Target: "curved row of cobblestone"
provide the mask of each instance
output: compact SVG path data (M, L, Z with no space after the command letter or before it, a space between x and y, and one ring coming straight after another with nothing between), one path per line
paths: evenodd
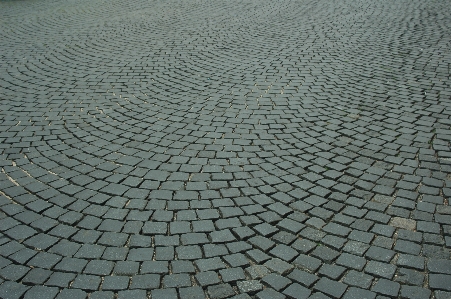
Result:
M0 298L11 298L303 298L449 298L451 294L451 210L449 206L451 187L450 124L451 106L449 1L225 1L48 1L0 1L0 81L0 233Z

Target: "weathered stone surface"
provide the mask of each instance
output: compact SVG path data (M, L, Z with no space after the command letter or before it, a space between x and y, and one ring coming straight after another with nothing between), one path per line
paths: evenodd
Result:
M414 231L416 228L416 222L415 220L398 217L393 217L390 222L389 225L399 228L405 229L407 230Z
M58 0L24 1L0 1L0 290L0 298L166 298L316 298L449 297L451 249L451 120L451 94L449 41L451 1L290 0L230 1Z

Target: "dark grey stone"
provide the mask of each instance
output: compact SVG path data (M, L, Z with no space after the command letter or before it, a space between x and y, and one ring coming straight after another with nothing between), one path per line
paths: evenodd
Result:
M384 279L379 279L373 286L371 289L374 292L391 297L395 297L397 296L399 292L400 286L398 283Z
M439 274L429 274L429 285L431 289L436 290L451 291L451 275Z
M341 298L348 286L344 284L336 281L331 280L327 278L322 278L314 285L314 289L334 298Z
M376 293L366 290L354 287L350 287L343 297L343 299L372 299L376 298Z
M365 272L372 275L388 279L392 279L394 275L397 267L391 264L374 261L369 261L366 266L365 268Z
M216 285L208 287L208 293L211 299L221 299L229 297L236 294L232 287L228 284L219 284L217 285Z

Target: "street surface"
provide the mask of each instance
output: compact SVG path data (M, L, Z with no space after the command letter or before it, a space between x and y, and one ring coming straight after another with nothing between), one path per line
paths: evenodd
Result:
M191 299L368 298L451 299L451 77L451 0L315 0L185 0L107 0L0 1L0 298L9 299L124 299Z

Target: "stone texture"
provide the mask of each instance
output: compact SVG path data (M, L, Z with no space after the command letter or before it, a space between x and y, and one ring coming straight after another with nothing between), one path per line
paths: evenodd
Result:
M323 1L236 1L107 1L28 1L0 1L0 232L0 298L9 298L199 298L322 298L449 297L451 248L451 150L451 96L449 39L451 7L449 1Z

